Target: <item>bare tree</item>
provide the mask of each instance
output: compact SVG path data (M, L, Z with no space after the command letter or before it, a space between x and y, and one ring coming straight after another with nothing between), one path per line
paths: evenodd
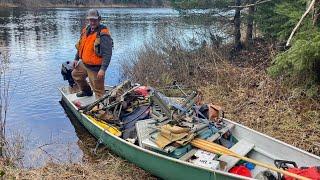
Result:
M8 77L9 59L7 54L5 53L1 53L0 51L0 157L3 156L4 147L6 143L6 122L9 104L9 96L10 80Z
M244 44L246 48L247 46L247 48L251 46L253 42L253 30L254 20L255 6L250 6L249 5L248 10L247 25L245 41ZM249 4L254 4L256 0L248 0Z
M242 48L241 41L241 26L240 28L241 24L241 8L237 7L236 7L235 11L234 20L234 47L236 51L240 50ZM240 6L241 4L241 0L235 0L235 6Z
M312 21L313 19L313 26L315 26L319 25L319 19L320 11L319 13L320 4L320 0L316 0L313 8L313 14L312 19L313 17Z

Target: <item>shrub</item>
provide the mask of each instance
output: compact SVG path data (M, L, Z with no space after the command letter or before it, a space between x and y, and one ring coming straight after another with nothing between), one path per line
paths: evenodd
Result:
M298 38L290 49L280 54L274 59L273 64L268 70L269 74L273 76L277 76L281 75L287 78L291 85L296 85L304 87L304 89L307 89L307 94L313 96L317 94L319 84L320 80L320 51L319 53L320 45L320 32L314 32L310 35L309 33L300 34Z

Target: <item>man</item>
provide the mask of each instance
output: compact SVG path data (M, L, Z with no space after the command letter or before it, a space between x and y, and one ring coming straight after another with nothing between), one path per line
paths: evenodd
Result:
M94 9L90 9L87 13L86 19L89 21L89 25L82 30L79 42L76 45L77 49L77 53L73 65L74 69L72 72L72 76L75 81L79 87L81 91L77 93L77 97L92 96L94 91L96 98L102 97L105 93L104 84L105 72L110 62L112 54L112 39L110 35L109 29L104 26L100 24L101 17L98 11ZM88 76L91 87L89 85L86 80Z

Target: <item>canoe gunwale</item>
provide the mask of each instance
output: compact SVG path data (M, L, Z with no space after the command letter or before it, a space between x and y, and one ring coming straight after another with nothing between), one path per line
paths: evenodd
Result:
M297 151L301 153L303 153L312 157L313 158L318 159L320 162L320 157L316 155L311 153L298 148L294 146L277 139L267 135L245 126L238 123L225 118L223 120L227 121L229 123L235 124L237 126L257 134L272 141L276 142L284 146L286 146ZM266 151L259 148L255 147L254 149L259 152L263 154L268 154L267 155L272 157L272 155L270 155L267 153L263 151Z

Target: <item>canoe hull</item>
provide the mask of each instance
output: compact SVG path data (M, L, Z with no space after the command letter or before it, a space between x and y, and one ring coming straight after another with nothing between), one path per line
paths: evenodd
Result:
M94 124L84 115L78 112L75 106L66 98L62 91L62 99L77 118L86 129L93 135L98 139L99 139L112 151L118 155L156 176L164 179L185 180L203 179L208 180L241 179L248 179L243 177L235 175L220 171L213 171L205 168L197 167L189 163L184 162L162 155L143 149L137 146L131 144L127 142L122 139L112 135L106 132Z

